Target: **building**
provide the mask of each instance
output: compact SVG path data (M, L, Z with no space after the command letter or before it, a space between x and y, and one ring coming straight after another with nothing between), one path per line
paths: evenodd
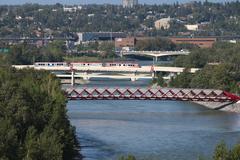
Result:
M167 18L163 18L156 21L155 22L155 28L158 30L163 29L161 28L165 29L169 29L170 27L171 18L169 17Z
M184 26L188 29L186 30L193 31L204 30L208 27L209 23L210 22L202 22L198 24L187 24Z
M76 12L77 10L81 10L82 8L82 6L72 6L70 7L63 7L63 11L66 12Z
M189 24L184 26L188 29L186 30L193 31L197 31L199 29L199 25L198 24L190 25Z
M117 38L125 38L126 36L126 34L122 32L83 32L81 33L77 33L78 37L78 42L77 40L76 44L80 44L81 42L98 41L115 40Z
M138 5L138 0L122 0L122 4L124 8L131 8L137 5Z
M179 38L173 37L175 38L170 38L171 41L176 44L191 44L199 46L201 48L211 48L213 45L217 40L217 38Z
M126 48L126 47L130 49L134 49L134 48L136 44L136 38L132 37L128 37L126 38L116 38L115 41L115 49L118 51L122 50L122 48Z

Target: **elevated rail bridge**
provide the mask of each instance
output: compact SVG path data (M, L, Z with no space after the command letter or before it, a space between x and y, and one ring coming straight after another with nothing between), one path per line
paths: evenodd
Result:
M74 67L68 66L44 66L26 65L13 65L13 67L17 69L32 68L38 70L58 71L70 71L72 70L82 72L87 72L85 71L94 72L111 72L130 73L135 73L133 72L142 73L163 72L178 73L182 73L187 68L181 67L173 67L155 66L150 66L132 67L115 67L93 66ZM194 73L201 69L198 68L190 68L188 69L190 73Z
M14 65L13 67L17 69L32 68L38 70L46 70L50 71L55 74L56 74L56 76L62 79L70 79L70 81L63 81L63 83L67 83L71 82L72 86L74 86L76 77L77 78L83 78L84 80L88 80L91 78L102 78L121 79L130 79L131 81L135 81L139 79L150 79L154 78L156 74L154 73L159 72L163 72L172 73L169 75L175 75L184 72L185 68L181 67L171 67L153 66L131 67L115 67L93 66L80 67L64 66L46 66L24 65ZM191 73L195 73L200 69L196 68L191 68L187 70ZM166 75L165 79L169 79L171 77Z

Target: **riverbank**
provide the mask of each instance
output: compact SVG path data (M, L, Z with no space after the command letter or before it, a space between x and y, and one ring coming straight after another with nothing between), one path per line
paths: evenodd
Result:
M222 111L231 112L240 113L240 103L236 103L227 105L227 103L211 102L193 102L199 104L205 107L212 109L214 109ZM224 107L221 107L222 106Z

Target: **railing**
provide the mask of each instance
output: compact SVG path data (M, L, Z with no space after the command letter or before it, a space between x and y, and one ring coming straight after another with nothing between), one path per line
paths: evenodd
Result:
M213 90L191 89L177 89L171 88L173 89L167 88L80 88L76 89L72 88L73 89L66 89L66 95L68 99L73 100L162 100L185 101L194 101L217 102L236 102L240 100L240 97L237 96L231 93L219 90Z

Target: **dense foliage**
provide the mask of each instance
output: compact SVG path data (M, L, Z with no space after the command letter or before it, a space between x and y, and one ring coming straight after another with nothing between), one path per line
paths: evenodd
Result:
M21 159L30 160L50 160L73 159L76 154L77 142L75 136L74 128L71 126L67 116L66 115L66 99L60 87L60 83L53 75L43 71L25 70L18 71L11 68L0 68L0 159L8 160L17 160Z
M216 148L214 153L213 160L239 160L240 158L240 144L237 144L230 150L229 151L225 143L221 142L223 143L218 144Z
M205 66L207 64L227 63L232 64L235 69L238 70L240 69L240 43L234 43L222 42L218 42L211 48L201 49L197 48L193 48L190 55L186 57L187 56L182 56L177 58L175 62L175 66L192 67L197 68L201 68Z
M193 24L204 23L209 24L205 28L193 32L194 35L233 35L240 34L239 27L240 23L238 23L239 19L240 1L221 3L213 3L206 1L204 2L193 2L185 4L178 4L178 3L166 5L167 4L159 5L139 5L134 8L124 8L118 5L84 5L75 12L64 12L62 4L50 5L27 4L19 6L0 6L0 36L22 36L35 37L37 32L45 32L40 35L42 36L51 34L59 36L62 36L69 32L107 31L113 30L114 31L121 31L133 34L146 35L154 36L155 35L170 36L187 31L183 24ZM169 30L154 30L154 21L163 18L170 17L174 19ZM48 33L49 29L53 31L49 32Z
M123 156L118 159L120 160L136 160L136 159L133 155L129 155L125 157Z
M1 56L5 58L5 62L10 64L21 65L29 65L34 63L35 62L50 61L54 62L55 61L63 61L64 54L65 50L64 43L60 41L55 41L51 43L50 43L47 45L46 46L37 48L36 46L25 43L11 46L5 46L7 47L11 48L10 49L9 53L3 54Z
M152 38L148 39L138 40L136 43L136 47L135 45L136 50L142 51L146 50L147 51L171 51L176 50L178 49L176 45L169 40L167 39L155 38Z
M94 55L93 53L93 56L101 58L109 58L116 57L115 53L115 49L114 42L110 41L104 41L100 42L96 41L95 42L91 42L83 44L78 45L77 48L78 51L84 53L84 51L91 51L97 53ZM85 55L90 56L92 55L88 53L88 54ZM98 54L97 52L98 50Z
M230 91L234 93L240 93L240 43L235 44L225 43L218 43L213 48L209 49L194 49L189 56L177 58L175 62L175 66L190 67L203 68L195 74L188 73L187 71L179 75L175 78L171 80L170 85L174 87L193 88L212 88Z

